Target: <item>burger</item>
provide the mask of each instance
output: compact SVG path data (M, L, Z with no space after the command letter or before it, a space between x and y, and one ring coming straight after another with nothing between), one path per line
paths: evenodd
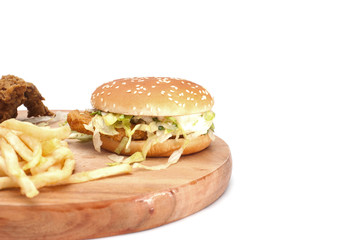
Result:
M214 101L209 92L201 86L193 82L183 79L164 77L138 77L136 78L124 78L105 83L98 87L91 96L91 102L93 109L85 111L74 110L68 113L67 121L73 131L92 137L94 148L98 151L104 149L122 155L136 156L142 160L148 157L169 157L169 162L175 163L181 155L196 153L208 147L214 139L214 126L213 122L215 115L212 109Z

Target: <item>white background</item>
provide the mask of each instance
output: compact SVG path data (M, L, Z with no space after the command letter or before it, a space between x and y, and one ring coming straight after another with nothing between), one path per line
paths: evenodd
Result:
M13 74L37 85L50 109L82 109L90 107L90 94L100 84L117 78L136 76L168 76L185 78L205 86L215 98L216 133L230 145L233 158L233 174L228 190L217 202L202 211L182 220L151 230L108 239L205 239L209 238L246 239L361 239L361 153L361 96L360 92L361 62L361 8L357 1L232 1L0 1L0 75Z

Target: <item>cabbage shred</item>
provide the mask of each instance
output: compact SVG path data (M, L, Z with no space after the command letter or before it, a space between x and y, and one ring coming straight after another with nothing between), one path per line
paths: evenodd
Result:
M213 120L215 116L214 112L210 111L200 114L196 114L180 116L157 117L143 116L135 116L111 113L103 112L98 110L92 112L93 117L90 123L83 126L88 130L93 132L93 144L95 149L99 152L102 144L100 137L100 133L106 135L113 136L118 134L117 128L124 128L126 137L125 135L114 152L119 154L123 150L127 151L132 140L132 136L136 130L147 132L147 138L141 152L136 152L122 162L126 162L133 165L134 168L142 168L152 170L157 170L164 169L177 162L182 154L187 145L192 139L204 134L209 134L212 140L214 139L214 127ZM148 152L152 145L163 142L174 136L177 141L182 135L185 140L181 148L173 152L166 163L161 165L149 167L140 163L145 160ZM135 124L132 130L131 128L131 124ZM117 164L116 162L110 164Z

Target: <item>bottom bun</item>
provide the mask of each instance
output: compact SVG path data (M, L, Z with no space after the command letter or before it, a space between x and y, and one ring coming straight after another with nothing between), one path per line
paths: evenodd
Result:
M183 145L185 140L181 138L177 140L173 139L169 139L161 143L157 143L153 145L147 153L147 157L167 157L171 155L174 151L179 149ZM188 144L184 150L182 155L192 154L193 153L198 152L208 147L212 141L208 134L205 134L191 140ZM136 152L141 152L142 148L146 141L144 140L132 140L129 147L127 151L123 150L119 154L126 155L130 155ZM120 142L114 141L111 136L101 135L102 145L101 147L106 150L114 152Z

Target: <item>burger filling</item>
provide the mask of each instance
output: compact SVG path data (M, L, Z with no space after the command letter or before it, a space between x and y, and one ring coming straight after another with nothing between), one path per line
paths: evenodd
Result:
M130 156L127 161L132 163L137 162L133 167L139 167L153 169L162 169L167 167L172 164L177 162L187 145L192 139L204 134L208 134L214 140L213 134L214 128L213 120L215 116L214 112L210 111L198 114L178 116L159 117L147 116L135 116L111 113L99 111L93 111L89 114L92 115L91 120L86 124L82 124L88 133L92 133L94 148L99 152L102 144L100 134L114 136L120 143L114 152L119 153L124 150L126 152L130 145L131 141L142 140L146 140L141 152L137 152ZM171 154L166 165L161 166L149 167L138 163L145 160L147 153L152 145L163 142L171 138L177 139L181 138L185 139L183 146ZM84 138L83 133L76 138Z

